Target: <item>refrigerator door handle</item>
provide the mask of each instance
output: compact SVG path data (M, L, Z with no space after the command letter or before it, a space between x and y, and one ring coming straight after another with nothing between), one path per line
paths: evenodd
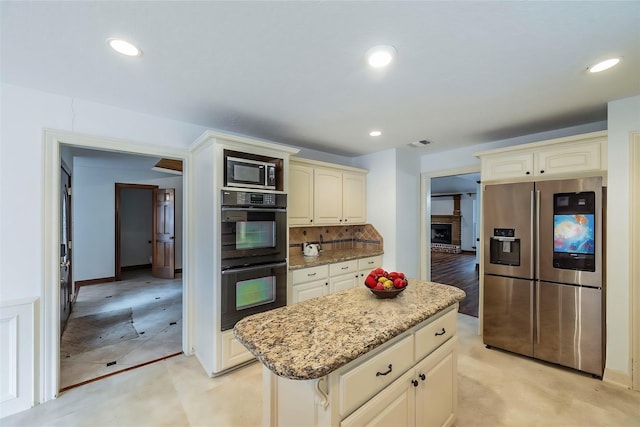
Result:
M530 254L534 255L534 243L536 239L534 238L535 234L534 233L536 228L537 210L535 190L531 190L530 195L530 216L532 219L530 223L530 234L529 232L530 240ZM537 262L537 256L530 264L530 278L538 278L534 274L535 262Z
M532 300L535 306L535 316L536 320L535 327L535 344L540 344L540 289L539 282L535 280L534 284L535 290L535 301L533 297Z
M532 233L532 236L535 235L535 239L532 239L532 245L534 244L533 241L535 241L535 279L540 279L540 221L540 205L541 195L540 190L535 190L535 199L534 203L535 207L535 234Z

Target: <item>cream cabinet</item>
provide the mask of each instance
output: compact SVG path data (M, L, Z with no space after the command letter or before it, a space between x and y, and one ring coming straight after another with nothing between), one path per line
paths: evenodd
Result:
M536 179L555 178L568 178L598 174L607 169L607 140L606 131L593 133L523 145L504 149L493 150L476 154L481 160L481 176L483 182L504 181L524 181Z
M303 269L294 270L291 275L291 295L290 302L295 303L322 296L329 294L329 265L320 265L322 266L311 267Z
M366 170L303 159L298 159L290 163L290 171L288 218L290 226L309 225L328 225L361 224L366 222Z
M363 258L358 259L358 275L357 273L359 283L363 283L366 276L374 269L378 267L382 267L382 254L374 256Z
M314 169L306 165L291 163L289 169L289 181L288 214L288 221L289 225L306 225L313 224L314 212L313 213L314 201L313 197L314 181Z
M329 285L329 294L343 290L352 288L357 285L358 263L358 260L351 260L342 262L330 264L329 268L330 272Z
M264 366L263 377L267 393L265 397L265 426L301 425L353 427L358 426L420 426L433 427L450 426L455 422L457 414L457 340L455 323L458 303L448 308L383 345L322 378L315 380L291 380L276 376Z
M439 349L415 365L413 369L403 375L379 393L347 418L340 423L340 427L363 426L409 426L432 427L451 426L455 420L457 412L457 368L457 354L456 339L451 339Z
M301 269L293 270L291 274L291 293L290 302L291 304L303 301L309 299L331 294L343 290L355 287L359 285L358 274L359 260L355 259L346 261ZM379 256L380 261L383 258Z

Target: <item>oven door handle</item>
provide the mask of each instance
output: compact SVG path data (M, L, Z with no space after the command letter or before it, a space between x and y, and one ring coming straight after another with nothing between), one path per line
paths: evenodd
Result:
M255 265L238 268L229 268L225 270L222 270L221 274L223 275L232 273L236 273L246 271L261 269L268 269L275 268L286 267L287 263L286 261L278 263L270 264Z

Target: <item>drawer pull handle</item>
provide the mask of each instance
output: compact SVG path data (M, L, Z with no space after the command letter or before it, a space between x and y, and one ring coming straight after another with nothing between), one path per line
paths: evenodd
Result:
M382 373L383 372L378 372L377 371L376 376L385 376L392 372L392 364L390 364L388 365L388 369L387 371Z
M435 336L441 336L445 334L446 332L445 328L443 327L441 332L437 332L436 331Z
M412 383L414 387L418 387L418 383L419 384L417 380L411 380L411 384Z
M419 378L423 381L426 380L426 375L424 373L420 373L422 374L419 374Z
M346 266L341 268L343 270L349 269L348 268L350 267Z
M314 276L318 273L316 272L312 273L308 273L307 275L310 277Z

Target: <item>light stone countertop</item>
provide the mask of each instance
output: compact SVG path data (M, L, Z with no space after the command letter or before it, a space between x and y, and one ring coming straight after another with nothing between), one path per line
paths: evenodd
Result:
M273 373L286 378L304 380L320 378L354 360L464 298L464 291L448 285L410 279L406 290L393 299L379 299L364 286L343 291L247 317L238 322L234 329L234 336Z
M293 270L334 263L383 254L383 250L378 249L351 248L353 249L335 249L323 251L316 257L307 257L303 256L302 252L298 253L290 254L289 259L289 270Z

